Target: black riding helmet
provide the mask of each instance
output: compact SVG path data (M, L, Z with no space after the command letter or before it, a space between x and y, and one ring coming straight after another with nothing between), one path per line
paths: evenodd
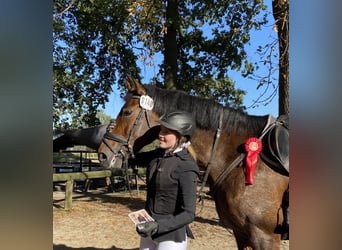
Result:
M161 116L158 122L165 127L171 130L177 131L180 135L185 136L190 140L196 127L196 124L192 114L189 113L184 111L175 111L168 114L163 114L165 115Z

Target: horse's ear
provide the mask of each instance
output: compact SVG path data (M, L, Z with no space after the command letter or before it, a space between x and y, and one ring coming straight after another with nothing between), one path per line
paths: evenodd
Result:
M146 94L146 90L145 89L137 80L133 78L129 75L125 80L124 83L127 88L129 92L133 92L139 95L144 95Z

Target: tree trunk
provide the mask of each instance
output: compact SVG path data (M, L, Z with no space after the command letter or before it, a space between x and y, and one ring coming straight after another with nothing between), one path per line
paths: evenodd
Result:
M288 0L273 0L272 2L273 14L278 32L279 48L279 84L278 82L279 88L279 115L289 114L289 18L288 20L289 14L289 4Z
M166 21L167 31L164 38L164 63L165 85L165 89L176 89L177 79L177 60L178 56L177 41L177 30L179 22L178 11L178 0L168 0L166 10Z

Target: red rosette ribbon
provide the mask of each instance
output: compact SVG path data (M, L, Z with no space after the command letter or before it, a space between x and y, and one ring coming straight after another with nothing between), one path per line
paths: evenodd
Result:
M254 183L254 175L258 158L258 156L262 149L262 141L257 138L252 137L247 140L245 144L245 148L247 153L246 160L246 177L245 182L248 186L249 185Z

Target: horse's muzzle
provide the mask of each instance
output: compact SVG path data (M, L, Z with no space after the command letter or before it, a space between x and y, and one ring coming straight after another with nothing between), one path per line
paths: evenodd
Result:
M99 150L98 154L98 158L100 166L103 168L121 168L124 160L126 156L126 152L121 148L119 151L111 149L112 150L103 149L105 150Z
M99 154L98 152L98 158L100 166L104 168L111 168L115 165L116 165L115 163L119 157L119 155L117 154L110 154L110 156L104 152L100 152Z

